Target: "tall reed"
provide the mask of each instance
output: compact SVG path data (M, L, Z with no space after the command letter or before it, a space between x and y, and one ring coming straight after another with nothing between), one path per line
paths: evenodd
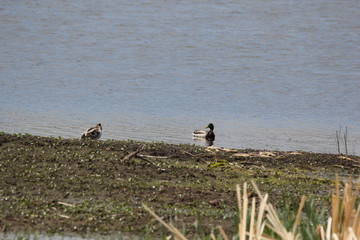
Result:
M341 146L340 142L342 141L344 145L345 155L348 155L348 129L346 125L345 130L345 132L342 137L341 135L341 127L340 125L339 130L336 130L336 140L337 144L338 154L342 154L340 144Z
M253 181L252 184L260 200L260 204L256 205L255 196L249 200L247 189L248 185L244 182L242 190L239 185L236 186L237 202L239 214L238 232L235 237L240 240L273 240L277 239L284 240L293 240L306 239L300 233L298 228L302 217L302 211L305 203L306 197L302 196L295 220L290 230L286 229L280 219L278 214L273 205L267 202L269 197L268 194L262 195L256 184ZM330 240L360 240L360 203L356 207L356 201L359 196L360 182L360 178L354 191L351 177L348 183L346 183L343 192L343 196L341 196L339 177L336 175L336 186L332 196L332 216L328 218L326 229L322 225L316 226L318 231L312 231L319 236L312 236L311 239ZM171 232L175 240L188 240L173 224L164 222L157 214L144 204L143 207ZM225 232L220 225L217 228L222 239L226 240L231 239ZM264 233L266 228L271 230L274 236ZM213 233L209 238L216 239Z
M332 239L341 240L356 240L360 239L360 202L356 207L356 202L359 196L360 184L360 176L354 190L352 178L350 176L348 183L346 183L341 198L340 184L338 174L336 177L336 188L332 194L332 216L328 218L328 224L327 222L326 233L323 226L319 226L318 229L321 240L328 240Z
M338 132L336 129L336 139L338 152L339 156L341 154L340 145L340 141L341 129L341 125Z

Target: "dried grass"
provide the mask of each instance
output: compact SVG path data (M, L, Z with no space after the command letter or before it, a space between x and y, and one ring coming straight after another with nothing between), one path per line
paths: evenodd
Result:
M326 234L323 226L319 226L318 230L321 240L330 240L334 239L343 240L356 240L360 239L360 203L356 207L356 201L359 196L360 184L360 176L358 182L354 188L353 183L351 176L343 189L343 191L341 195L339 178L340 177L336 176L336 185L335 190L332 194L332 215L333 216L329 217L326 229Z
M297 240L302 239L298 231L298 227L300 223L303 209L305 203L306 197L302 197L295 221L290 231L285 228L272 204L268 203L268 194L262 195L256 184L253 181L252 184L261 202L256 209L255 198L251 198L250 205L247 189L247 183L243 183L243 190L238 184L236 187L237 199L239 214L239 222L237 235L239 240L272 240L276 239L287 240ZM358 197L360 186L360 178L354 191L353 188L352 179L350 178L348 183L346 183L343 192L343 197L341 198L340 184L338 176L336 176L336 187L332 195L332 216L328 218L327 226L325 231L323 226L317 226L319 240L360 240L360 203L356 208L356 201ZM179 240L185 240L187 239L175 226L166 223L143 203L144 208L172 233L174 239ZM217 228L222 239L226 240L230 239L220 225ZM278 236L275 238L264 233L265 228L272 230ZM209 237L216 239L213 234Z

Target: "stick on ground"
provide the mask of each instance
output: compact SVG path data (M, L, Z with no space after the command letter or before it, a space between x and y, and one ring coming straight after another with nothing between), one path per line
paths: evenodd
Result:
M137 154L145 149L145 145L141 145L136 151L130 153L123 158L122 161L128 161L130 160L137 155Z

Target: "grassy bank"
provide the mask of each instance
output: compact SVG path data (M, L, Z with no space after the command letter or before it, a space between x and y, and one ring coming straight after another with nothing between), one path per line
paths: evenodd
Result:
M131 141L82 141L75 139L50 138L27 135L0 133L0 227L2 231L37 230L43 232L56 233L97 234L107 235L120 233L158 235L163 229L151 215L143 209L142 202L156 211L159 215L179 226L184 226L189 233L210 232L212 226L222 225L226 233L232 235L236 230L234 226L237 212L235 185L255 180L261 192L269 193L269 201L279 207L295 208L292 203L299 203L301 195L306 195L319 210L330 203L330 193L334 186L334 177L336 173L341 177L358 176L360 172L360 157L300 152L272 152L252 150L234 150L202 147L191 145L179 145ZM251 185L248 190L249 198L257 194Z

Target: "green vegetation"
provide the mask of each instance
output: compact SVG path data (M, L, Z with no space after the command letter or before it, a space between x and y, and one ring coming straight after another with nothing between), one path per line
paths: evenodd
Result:
M248 186L245 182L241 193L240 185L237 185L237 200L239 213L237 217L236 230L233 238L243 240L257 240L261 239L276 240L316 239L325 240L335 239L348 240L355 240L360 239L360 203L356 203L359 198L360 183L359 182L353 191L352 179L349 177L349 182L345 184L344 190L340 191L338 175L336 181L336 190L332 193L331 210L331 216L329 216L327 222L324 216L324 212L317 212L312 200L309 204L306 204L306 197L302 196L300 204L296 212L288 204L278 212L271 203L268 203L268 194L262 195L258 188L254 182L252 184L257 193L260 202L257 206L255 197L250 198L247 190ZM147 206L142 206L156 219L171 232L175 239L187 240L184 234L175 227L172 223L168 224ZM229 239L222 226L218 226L218 235L213 230L209 236L197 234L194 239Z
M143 203L153 209L168 222L172 222L186 231L187 236L208 236L220 224L228 236L235 235L237 213L235 185L254 180L262 192L269 193L269 201L279 209L285 208L290 213L296 210L298 202L302 195L308 196L310 202L305 205L305 209L319 209L315 215L306 214L320 222L326 221L322 217L328 210L321 214L321 210L331 202L331 190L335 185L333 177L338 173L341 179L360 174L360 157L300 152L270 152L255 150L237 150L199 147L195 145L113 140L99 141L42 137L29 135L0 133L0 228L1 232L38 231L42 233L100 234L104 235L125 234L141 236L161 236L165 229L141 207ZM249 198L257 195L256 190L251 186L247 189Z

